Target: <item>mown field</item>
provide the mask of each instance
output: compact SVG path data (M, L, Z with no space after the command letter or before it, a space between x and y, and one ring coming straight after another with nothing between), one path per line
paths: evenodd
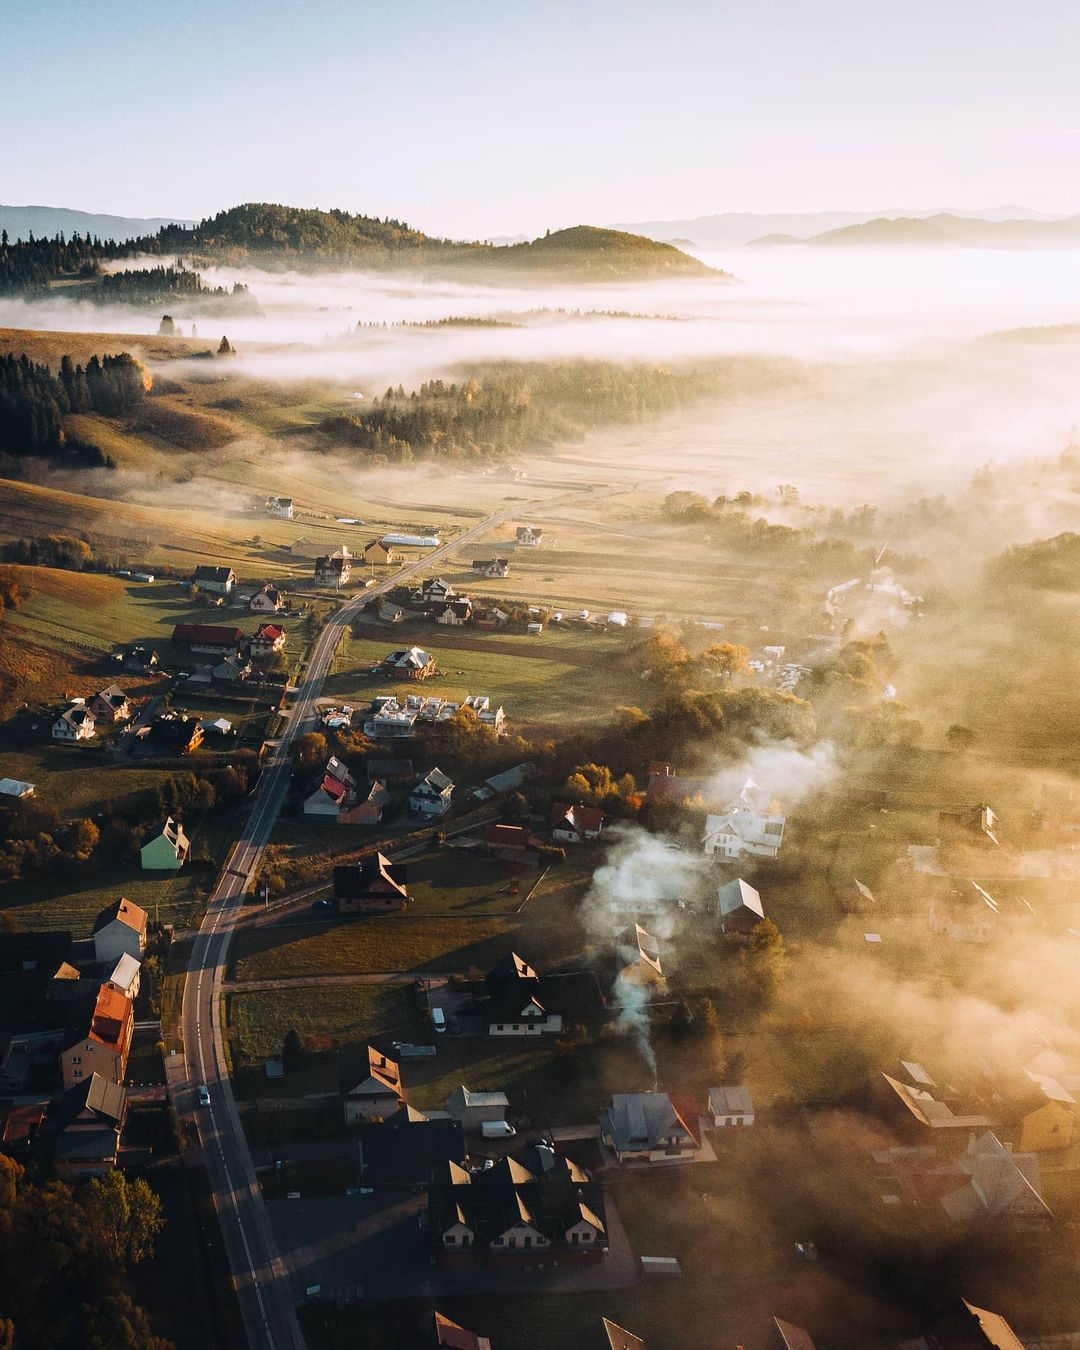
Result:
M236 1066L261 1065L267 1058L280 1057L284 1036L293 1028L307 1041L331 1046L359 1044L373 1037L400 1037L414 1022L408 984L379 984L367 986L330 987L306 989L299 998L295 991L255 991L225 996L227 1033Z
M94 918L102 909L123 895L147 910L151 920L183 927L191 922L204 900L199 888L209 886L213 874L184 871L175 875L142 873L136 864L104 872L89 879L50 880L40 879L8 883L0 888L0 912L22 929L70 929L76 937L89 937Z
M420 691L446 698L462 698L468 693L482 693L504 708L511 728L531 724L573 725L606 720L619 705L641 701L644 688L639 678L619 664L628 643L625 635L614 636L548 629L543 635L462 633L433 624L387 625L382 631L373 624L371 637L349 638L343 643L324 692L335 697L367 702L377 694L386 693L401 697L418 691L416 684L382 679L369 674L371 664L402 645L421 645L435 656L443 675L426 682Z

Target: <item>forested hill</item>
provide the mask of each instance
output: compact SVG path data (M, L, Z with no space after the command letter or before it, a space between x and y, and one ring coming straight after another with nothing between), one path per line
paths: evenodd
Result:
M278 260L328 266L417 269L434 273L480 270L486 273L556 279L633 278L721 275L674 247L620 231L584 226L557 231L531 242L504 246L475 242L464 243L435 238L394 219L259 203L235 207L190 228L169 225L150 238L136 241L144 251L182 255L196 260L251 261L272 265Z

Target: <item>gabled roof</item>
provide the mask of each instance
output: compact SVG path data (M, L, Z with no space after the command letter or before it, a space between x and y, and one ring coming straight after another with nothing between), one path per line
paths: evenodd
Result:
M753 1114L754 1109L750 1093L745 1086L720 1086L709 1088L708 1101L710 1112L715 1115L742 1115Z
M489 1338L479 1336L469 1331L436 1310L434 1314L435 1345L448 1347L452 1350L491 1350L491 1342Z
M1016 1208L1039 1213L1049 1217L1051 1213L1043 1198L1039 1185L1039 1167L1037 1154L1014 1154L1003 1145L991 1131L987 1130L983 1135L970 1140L967 1151L959 1161L960 1170L968 1174L969 1182L941 1198L941 1204L947 1215L956 1221L967 1222L985 1217L994 1217Z
M176 624L173 629L172 640L176 642L184 642L196 645L220 646L224 647L239 644L243 637L241 629L236 627L195 624Z
M579 804L572 805L561 802L555 802L552 809L551 824L554 828L566 828L581 833L591 833L600 830L606 816L601 808Z
M126 692L114 683L105 688L95 695L96 698L103 700L115 708L122 706L128 701L128 696Z
M273 623L262 623L259 626L255 635L255 640L261 640L276 641L285 635L285 630L282 625Z
M634 1335L604 1316L600 1323L601 1346L607 1346L609 1350L646 1350L646 1341Z
M815 1350L814 1343L812 1339L804 1329L778 1318L774 1318L774 1324L781 1341L784 1350Z
M619 1152L648 1151L656 1147L661 1141L673 1136L682 1137L686 1144L700 1144L694 1100L661 1093L614 1094L601 1119Z
M731 881L719 888L718 897L721 915L725 916L740 910L749 910L763 920L764 912L760 896L755 888L740 878Z
M969 1303L966 1299L962 1299L963 1304L974 1320L979 1331L986 1340L988 1346L996 1350L1025 1350L1024 1344L1017 1336L1005 1318L997 1314Z
M420 789L429 788L439 795L454 787L453 780L436 766L428 772L420 781L413 790L414 792Z
M342 1082L346 1095L356 1095L363 1087L370 1091L378 1089L391 1093L400 1100L405 1101L405 1093L401 1083L400 1069L397 1063L369 1044L366 1051L366 1059L361 1059L358 1065L351 1067L349 1063L342 1062ZM374 1088L368 1088L369 1082Z
M369 857L355 864L334 867L334 891L336 896L343 899L362 899L371 894L383 895L396 894L407 901L406 870L405 865L392 863L383 853L377 852L373 857Z
M139 974L141 967L141 962L129 953L125 953L121 956L109 977L109 982L125 990L130 987Z
M209 581L221 583L226 583L231 579L235 579L233 569L221 566L198 565L195 570L193 578L197 581Z
M93 728L97 722L91 711L84 707L76 707L65 710L56 721L63 722L76 729L87 722Z
M112 922L117 920L138 933L146 933L148 921L147 912L133 902L122 897L101 911L96 918L93 928L95 934Z
M125 1113L127 1092L123 1085L108 1080L95 1071L89 1078L69 1089L64 1093L60 1109L61 1119L68 1123L85 1110L93 1111L101 1120L114 1126L122 1121Z

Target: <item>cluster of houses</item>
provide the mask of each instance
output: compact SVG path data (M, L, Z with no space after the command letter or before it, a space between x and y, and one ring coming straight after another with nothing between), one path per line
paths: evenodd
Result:
M241 684L253 675L253 660L259 660L283 649L288 638L282 623L267 621L260 624L254 633L247 637L236 625L176 624L172 633L172 643L185 648L193 657L208 656L210 660L199 665L189 679L196 683Z
M1055 1218L1042 1190L1041 1159L1071 1147L1080 1140L1080 1064L1039 1043L1026 1061L972 1067L957 1087L916 1060L903 1060L876 1078L870 1091L870 1107L888 1122L896 1144L873 1152L874 1161L889 1187L887 1203L934 1211L958 1226L1009 1225L1030 1231L1048 1227Z
M148 932L147 912L122 897L97 915L90 939L74 940L70 932L0 933L0 977L5 987L4 1025L0 1027L0 1094L16 1102L2 1119L3 1148L23 1159L48 1157L59 1177L70 1179L99 1175L116 1167L122 1159L122 1137L128 1109L125 1081L135 1025L134 1005L139 993Z
M411 761L386 761L368 758L366 784L361 787L352 771L335 756L330 756L317 787L304 799L303 815L345 825L376 825L380 823L398 788L407 785L406 799L409 811L422 820L435 820L445 815L451 805L456 784L436 766L420 776L414 775Z
M100 729L110 729L122 726L130 720L133 712L131 700L124 690L112 683L88 699L76 699L56 718L51 727L51 738L68 744L93 739Z
M363 725L364 734L371 740L387 740L408 739L414 736L418 726L437 726L452 719L465 709L470 710L481 724L501 734L505 723L504 708L492 705L488 695L467 695L461 700L443 699L439 697L408 694L403 700L391 695L378 695L373 700Z

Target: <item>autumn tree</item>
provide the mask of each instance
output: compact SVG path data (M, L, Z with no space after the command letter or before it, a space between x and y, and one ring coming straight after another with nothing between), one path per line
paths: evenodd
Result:
M787 969L787 960L782 935L774 922L767 918L757 923L751 932L748 945L742 951L742 965L743 975L750 990L761 1001L767 1003L772 1001L778 993Z

